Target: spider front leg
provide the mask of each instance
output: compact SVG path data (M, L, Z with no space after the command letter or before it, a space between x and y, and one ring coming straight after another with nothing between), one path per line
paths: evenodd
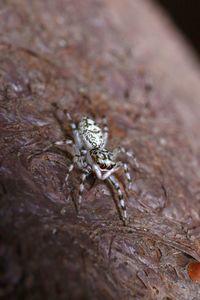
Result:
M122 167L122 163L121 162L117 162L115 166L110 170L106 171L102 171L99 166L100 165L94 164L92 166L93 170L95 173L98 179L103 180L104 180L111 176L111 174L115 173L116 171Z
M112 175L108 177L108 180L114 188L115 192L116 191L118 195L119 204L118 205L120 213L120 217L122 220L125 226L127 222L127 211L125 202L123 194L118 181L114 175Z

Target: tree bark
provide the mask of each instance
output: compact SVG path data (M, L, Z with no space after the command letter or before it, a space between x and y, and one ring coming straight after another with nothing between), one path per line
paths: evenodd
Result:
M0 49L1 155L0 248L0 298L5 299L155 299L199 299L199 285L191 281L187 273L187 267L189 263L200 259L200 221L199 216L200 184L199 161L200 135L199 131L200 105L199 65L190 48L161 11L151 1L115 0L76 0L40 1L15 0L0 2ZM49 143L71 135L70 127L61 110L56 113L54 105L55 101L61 108L69 110L76 122L84 115L90 115L98 119L106 113L110 130L108 149L123 146L135 152L141 166L137 171L131 163L131 174L134 178L131 192L124 190L128 207L129 223L125 227L119 219L112 193L107 185L91 176L87 181L83 202L78 214L75 208L80 179L80 171L75 169L66 188L62 187L71 158L63 149L50 148L47 152L30 157L31 154L46 147ZM119 172L118 177L123 186L123 176Z

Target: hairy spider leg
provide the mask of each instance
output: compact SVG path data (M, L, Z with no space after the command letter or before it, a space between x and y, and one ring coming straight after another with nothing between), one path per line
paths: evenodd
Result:
M51 143L44 148L40 150L36 150L34 153L29 156L29 158L30 158L35 155L41 154L47 151L51 148L55 146L70 145L74 146L74 142L73 141L69 139L65 139L65 140L56 141Z
M120 147L115 149L114 148L113 155L114 153L114 158L116 158L119 154L123 153L124 154L129 158L131 158L136 168L139 169L140 167L138 161L137 161L135 153L133 151L129 151L125 148L124 147Z
M63 186L67 183L70 173L72 172L75 166L76 163L78 166L81 164L81 156L76 154L75 154L73 158L73 161L69 166L65 177Z
M81 180L79 188L79 189L78 204L80 205L82 201L82 196L83 194L85 181L88 174L89 173L83 172L81 176Z
M114 168L110 170L107 171L103 174L101 179L104 180L111 176L112 174L119 170L122 166L123 165L122 162L118 161L120 162L117 162Z
M131 158L136 168L139 169L139 164L134 153L134 152L129 151L123 147L119 147L119 148L114 149L113 154L114 154L114 158L116 158L120 153L124 154L129 158ZM127 179L128 183L128 190L131 190L132 180L129 170L128 166L131 164L127 163L123 163L123 167L126 179Z
M83 144L81 140L81 139L77 126L73 121L71 116L69 112L66 111L68 110L64 110L64 112L70 124L70 128L71 127L74 140L75 144L74 145L74 149L75 153L74 155L79 158L76 162L80 170L86 167L87 163L85 157L87 151L88 150L83 149ZM85 150L86 152L84 152Z
M69 166L64 180L63 187L67 182L70 174L74 168L75 164L74 160Z
M83 145L82 144L81 138L79 134L79 132L77 126L73 121L71 116L70 113L65 110L64 111L64 112L70 124L70 126L72 130L73 136L75 143L76 144L78 149L77 152L81 149Z
M131 188L132 182L131 176L128 169L128 165L125 163L123 163L123 167L126 179L127 179L128 183L128 190L132 189Z
M120 217L121 217L124 223L125 224L127 220L127 213L126 206L123 194L118 181L114 175L111 175L108 179L108 180L112 185L113 186L115 191L117 192L119 201L118 207L119 207L121 213Z
M117 162L114 168L110 170L103 172L102 171L98 164L93 164L93 162L91 158L89 152L87 155L87 159L89 164L92 168L93 171L96 175L98 179L103 180L107 179L110 175L117 171L118 169L122 167L122 163L121 162Z

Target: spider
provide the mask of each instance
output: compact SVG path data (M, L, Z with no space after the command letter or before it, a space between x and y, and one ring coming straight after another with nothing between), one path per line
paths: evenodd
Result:
M120 217L125 225L127 221L127 211L123 193L121 189L120 184L114 173L122 168L128 183L128 190L130 190L132 182L128 168L128 164L120 161L116 161L118 155L122 153L131 158L136 167L139 168L139 165L133 152L129 152L123 147L117 148L110 152L106 147L108 136L108 129L106 117L102 117L102 121L103 129L101 129L91 117L83 116L79 123L75 124L72 119L70 114L65 110L64 112L69 122L72 131L73 139L67 139L53 142L41 151L43 152L47 151L50 147L54 146L71 145L73 150L72 152L73 160L69 167L64 182L64 186L67 182L70 174L76 164L82 173L79 189L78 204L81 205L85 181L88 175L92 173L100 180L107 180L112 186L117 193L118 197L118 201L117 204L120 216Z

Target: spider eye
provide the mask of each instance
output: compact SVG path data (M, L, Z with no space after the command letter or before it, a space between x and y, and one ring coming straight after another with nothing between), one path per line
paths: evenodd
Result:
M109 170L111 170L113 167L113 165L111 165L106 168Z
M107 168L105 164L101 164L100 167L102 169L106 169Z

